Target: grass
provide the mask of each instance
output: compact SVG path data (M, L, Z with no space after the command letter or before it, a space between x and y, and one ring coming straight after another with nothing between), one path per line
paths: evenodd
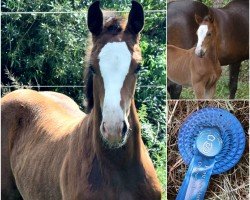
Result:
M249 61L244 61L242 64L240 73L239 75L238 88L237 90L235 99L248 99L249 97L249 71L248 73L249 65ZM229 97L229 89L228 85L229 81L229 70L228 66L223 66L222 68L223 70L222 75L219 80L217 84L216 91L214 99L228 99ZM195 97L194 93L191 87L187 88L183 88L180 98L181 99L194 99ZM168 97L170 100L170 97L168 93Z
M249 144L249 137L248 133L249 125L249 101L219 101L215 100L213 101L168 101L168 111L167 134L167 148L168 146L167 155L167 195L169 200L175 199L188 167L184 164L182 159L178 152L177 143L178 131L181 125L185 120L188 115L197 110L204 107L210 106L222 108L229 110L231 112L238 118L242 125L246 134L247 139L245 151L239 163L235 167L230 170L219 175L212 176L208 189L206 193L205 199L210 200L220 199L225 200L239 200L248 199L249 191L249 147L247 144Z

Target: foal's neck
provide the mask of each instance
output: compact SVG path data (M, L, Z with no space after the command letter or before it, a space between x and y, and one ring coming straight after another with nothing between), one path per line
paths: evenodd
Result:
M208 47L207 51L204 57L209 59L211 61L216 64L218 61L218 49L217 44L215 40L213 40L212 44Z

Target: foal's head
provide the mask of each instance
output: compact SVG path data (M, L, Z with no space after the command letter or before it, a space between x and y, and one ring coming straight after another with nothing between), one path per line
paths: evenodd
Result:
M213 41L215 41L216 34L214 20L211 14L210 14L202 18L197 15L195 15L195 19L196 21L199 25L199 27L197 31L198 41L195 50L195 54L200 57L203 57L210 46L213 45Z
M129 126L128 117L130 113L131 102L134 98L135 86L137 77L137 73L139 69L139 63L141 60L141 54L139 46L139 33L142 29L144 24L144 15L142 6L135 1L132 1L132 7L129 14L128 21L121 17L113 16L105 17L104 18L99 6L99 1L95 1L90 7L88 11L88 27L92 35L93 46L90 57L90 66L88 69L87 94L89 109L95 108L98 112L101 118L100 133L103 139L109 146L114 148L122 146L127 141Z

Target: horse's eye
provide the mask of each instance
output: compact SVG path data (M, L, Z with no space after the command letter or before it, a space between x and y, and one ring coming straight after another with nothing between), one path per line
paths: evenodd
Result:
M138 65L135 70L134 73L136 74L140 71L141 67L141 65Z
M92 74L95 74L96 73L94 67L92 66L90 66L89 69Z
M211 36L211 33L207 33L207 36Z

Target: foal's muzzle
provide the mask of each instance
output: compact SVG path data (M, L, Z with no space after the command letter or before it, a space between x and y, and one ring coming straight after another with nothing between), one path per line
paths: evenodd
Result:
M117 120L117 122L107 121L103 120L101 124L100 129L102 136L106 143L111 147L117 147L115 148L122 146L126 141L129 125L125 120Z
M198 50L195 50L195 54L199 57L201 58L204 57L205 53L206 52L202 49Z

